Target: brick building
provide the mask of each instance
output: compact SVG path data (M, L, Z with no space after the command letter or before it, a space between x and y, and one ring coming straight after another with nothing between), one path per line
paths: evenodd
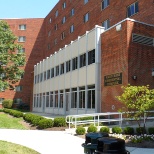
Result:
M16 104L21 101L31 104L31 110L38 112L42 112L58 114L74 114L113 111L117 111L122 104L116 100L115 96L122 94L121 86L129 84L134 85L145 85L149 84L150 88L154 88L154 76L151 75L154 70L154 0L148 0L148 3L144 0L121 0L117 1L111 0L60 0L47 16L43 19L4 19L7 21L15 35L19 37L18 42L23 44L23 51L26 55L26 62L24 77L17 84L16 91L6 90L0 93L0 99L13 98Z

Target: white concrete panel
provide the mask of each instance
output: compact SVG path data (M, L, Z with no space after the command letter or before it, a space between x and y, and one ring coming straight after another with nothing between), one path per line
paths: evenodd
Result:
M71 59L71 45L70 45L66 47L65 50L65 61L67 61Z
M50 80L46 80L45 83L45 91L48 92L50 91Z
M59 76L59 89L65 89L65 77L66 76L63 75Z
M48 90L53 91L54 91L54 85L55 79L53 77L51 80L50 78L49 86L50 84L50 89Z
M77 87L78 85L78 70L74 70L71 75L72 80L71 81L71 87Z
M72 45L71 49L73 50L71 52L72 56L72 60L73 58L78 56L78 41L76 41L72 43Z
M80 55L86 52L86 35L82 36L79 40L79 55Z
M90 64L92 65L88 65L87 70L87 85L90 85L95 83L95 65L97 64Z
M86 67L83 67L79 69L79 86L83 86L86 85Z
M77 109L70 109L70 110L69 114L72 115L76 115L77 113Z
M55 77L54 81L55 79L54 84L54 90L58 90L59 88L58 89L59 85L59 77Z
M50 56L50 68L53 68L55 66L54 61L54 56Z
M65 76L65 87L66 89L70 88L70 82L71 78L70 77L70 73L67 73Z
M57 52L54 56L53 55L54 59L55 66L59 65L59 52Z
M61 64L65 62L65 57L64 59L65 55L65 50L61 50L58 52L59 56L59 64Z
M88 39L87 50L89 51L95 48L95 30L94 30L89 33L88 34Z

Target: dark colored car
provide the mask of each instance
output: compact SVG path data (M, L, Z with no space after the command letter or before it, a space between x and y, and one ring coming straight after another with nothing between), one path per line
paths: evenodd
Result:
M30 108L29 104L23 103L25 102L21 102L17 105L17 109L28 110L30 110Z

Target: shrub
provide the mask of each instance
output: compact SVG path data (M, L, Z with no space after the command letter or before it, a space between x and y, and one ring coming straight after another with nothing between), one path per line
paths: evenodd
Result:
M19 111L14 110L10 110L9 114L15 117L20 118L18 117L23 117L23 113Z
M9 99L5 99L7 100L3 100L2 103L3 108L10 108L8 109L12 108L13 102L13 100Z
M148 131L151 136L153 134L154 136L154 127L150 127L149 126Z
M100 130L100 132L105 133L109 133L109 127L101 127Z
M23 115L23 119L28 122L31 123L31 122L33 115L34 114L28 113Z
M39 125L39 121L45 119L44 117L37 115L33 115L32 117L31 124L35 125L33 126L38 126Z
M88 133L93 132L93 133L97 132L97 127L93 125L90 125L87 130Z
M112 128L112 133L121 134L122 132L122 128L121 128L117 126L116 126Z
M85 128L80 126L81 127L77 127L76 132L77 135L84 135L86 131Z
M63 127L64 126L65 127L66 126L66 122L64 117L56 117L58 118L54 118L54 127Z
M39 128L43 129L48 128L49 128L53 127L53 123L54 123L52 119L43 119L39 121L38 124Z
M145 131L144 127L137 127L136 129L136 133L140 135L141 134L145 134L146 133L146 129Z
M125 127L124 129L124 133L128 135L133 135L134 133L134 129L131 127Z

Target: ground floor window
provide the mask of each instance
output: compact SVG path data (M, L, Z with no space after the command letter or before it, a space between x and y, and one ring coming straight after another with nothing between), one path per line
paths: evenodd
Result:
M46 107L49 107L49 92L46 92Z
M72 92L71 101L72 99L71 104L71 108L77 108L77 88L72 88Z
M90 86L88 87L87 98L88 101L87 102L87 108L90 109L94 109L95 107L95 86Z
M56 91L55 94L55 108L58 108L58 91Z
M63 108L63 90L61 90L60 93L60 103L59 107L62 108Z
M40 109L42 106L44 110L44 107L57 108L64 108L64 104L65 102L66 111L70 109L68 108L77 109L75 108L83 109L87 108L88 109L95 109L95 85L87 85L89 86L78 87L56 91L45 92L45 93L34 94L34 102L33 106L35 107L39 107Z
M50 107L53 107L53 96L54 96L52 91L51 93L50 91Z
M85 87L80 87L79 90L79 108L85 108Z

